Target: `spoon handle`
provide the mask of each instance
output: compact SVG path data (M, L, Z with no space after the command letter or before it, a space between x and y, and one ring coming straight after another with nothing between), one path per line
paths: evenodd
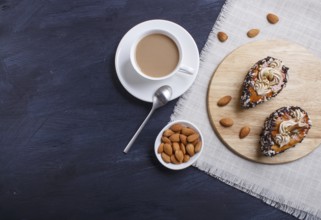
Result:
M154 107L153 107L145 119L136 132L130 141L127 145L123 152L125 153L129 153L128 152L130 149L132 145L135 141L138 136L144 127L147 122L154 111L155 110Z

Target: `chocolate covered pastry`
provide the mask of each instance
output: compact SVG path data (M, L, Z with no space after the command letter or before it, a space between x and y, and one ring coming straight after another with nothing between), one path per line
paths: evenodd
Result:
M301 143L307 134L312 125L310 119L308 115L304 110L299 107L290 106L288 107L283 107L273 112L266 120L261 135L260 139L261 149L264 155L269 156L273 156L277 154L281 153L290 148L294 147L297 143Z
M281 60L271 57L267 57L257 62L251 69L250 69L245 78L243 84L243 88L241 98L241 104L243 108L252 108L259 104L269 100L273 97L277 96L282 90L285 86L288 80L288 67L284 66Z

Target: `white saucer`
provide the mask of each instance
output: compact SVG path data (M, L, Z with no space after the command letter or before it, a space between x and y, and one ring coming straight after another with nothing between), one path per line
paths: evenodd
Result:
M199 52L196 43L190 34L182 27L172 22L164 20L151 20L139 24L135 26L126 33L120 42L117 49L115 59L115 64L117 75L121 83L127 91L138 99L148 102L152 102L152 97L155 91L160 87L164 85L168 85L172 87L173 93L171 99L172 100L178 97L188 90L196 78L199 67ZM194 69L193 75L180 73L163 80L151 81L143 78L134 70L130 61L130 48L140 35L140 33L150 29L156 29L154 28L166 30L181 39L182 50L183 56L182 65L188 66Z

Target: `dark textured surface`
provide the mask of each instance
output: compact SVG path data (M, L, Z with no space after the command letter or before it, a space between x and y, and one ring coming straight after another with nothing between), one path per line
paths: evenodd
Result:
M116 77L114 66L114 57L117 45L128 29L142 21L158 18L166 19L176 22L186 28L195 39L200 50L203 46L223 4L223 0L159 0L155 1L145 0L81 0L77 1L57 0L0 0L0 219L197 219L288 219L292 217L193 168L177 172L168 171L159 164L153 154L153 142L158 132L168 121L176 100L155 113L127 156L121 152L148 112L151 105L137 100L125 91Z

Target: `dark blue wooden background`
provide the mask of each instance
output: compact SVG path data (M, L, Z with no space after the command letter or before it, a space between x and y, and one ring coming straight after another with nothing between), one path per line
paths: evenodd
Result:
M177 99L156 112L139 137L128 155L122 153L123 149L147 114L152 105L137 100L125 91L118 80L115 72L114 61L115 52L120 39L132 26L149 19L166 19L176 22L188 30L195 39L200 51L225 1L219 0L86 0L0 0L0 219L177 219L288 219L292 217L258 200L223 183L192 167L179 172L173 172L161 167L153 153L154 139L159 131L168 121Z

